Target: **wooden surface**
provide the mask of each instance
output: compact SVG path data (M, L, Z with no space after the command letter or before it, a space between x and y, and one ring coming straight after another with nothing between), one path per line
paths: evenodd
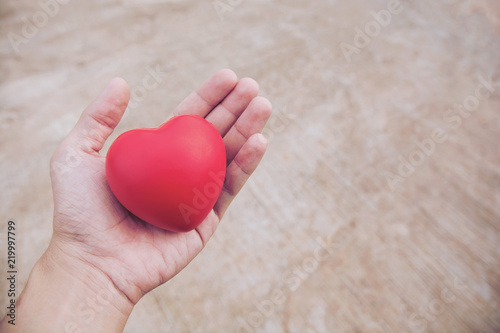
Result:
M271 144L262 164L234 203L208 247L179 275L139 301L124 332L500 332L500 10L497 0L402 1L402 10L377 30L372 13L388 9L388 1L231 1L227 11L219 16L211 1L72 1L60 6L44 21L38 1L2 0L0 7L0 153L1 268L5 267L5 225L10 217L18 224L19 289L23 287L32 266L47 246L51 233L52 201L48 166L51 153L72 127L83 109L115 75L125 78L132 87L132 103L112 139L127 129L159 126L177 103L214 71L229 66L241 77L251 76L260 83L261 93L273 102L275 113L265 132ZM347 60L340 45L353 44L358 28L364 30L367 23L373 37ZM142 81L154 71L158 77L158 87L145 90ZM22 27L35 16L41 21L35 33ZM5 314L6 294L2 277L0 314ZM11 42L11 32L23 38L21 43Z

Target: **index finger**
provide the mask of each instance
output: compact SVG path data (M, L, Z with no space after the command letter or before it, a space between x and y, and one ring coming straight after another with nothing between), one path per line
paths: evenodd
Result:
M198 88L182 101L173 111L172 116L176 116L186 114L194 114L202 117L206 117L214 107L218 105L230 93L237 83L237 76L231 69L224 69L217 72L208 79Z

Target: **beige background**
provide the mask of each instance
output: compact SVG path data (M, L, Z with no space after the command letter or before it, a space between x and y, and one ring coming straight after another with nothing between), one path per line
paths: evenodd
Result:
M500 332L500 8L496 0L402 1L403 10L372 35L369 45L359 48L348 63L341 50L341 43L353 44L357 28L375 27L371 12L387 9L388 0L302 1L251 1L221 0L229 10L219 16L212 1L133 0L113 1L66 1L47 16L37 1L3 0L0 5L0 130L0 205L2 232L0 244L5 249L5 225L9 218L18 222L18 289L23 287L32 266L47 246L51 233L52 201L48 166L50 155L76 122L80 113L113 76L121 76L131 84L133 104L111 138L131 128L158 126L187 94L216 70L229 66L241 77L251 76L261 84L261 95L268 97L274 105L274 115L265 131L270 143L266 157L228 213L207 248L180 274L139 301L124 332L238 332L316 332ZM152 70L157 70L159 87L145 91L142 83ZM496 81L490 92L480 87L481 100L472 98L483 79ZM2 277L0 304L6 304L5 282ZM39 27L32 31L23 26L37 18ZM456 105L468 102L469 112L460 114ZM317 241L330 243L331 254L322 249ZM11 43L13 34L26 39ZM1 254L0 263L4 271L5 255ZM386 177L397 178L391 186Z

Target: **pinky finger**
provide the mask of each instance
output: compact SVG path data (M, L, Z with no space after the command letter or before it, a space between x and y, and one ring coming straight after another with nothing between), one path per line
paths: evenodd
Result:
M232 201L241 189L250 176L256 169L264 154L267 146L267 140L262 134L256 133L249 138L243 145L227 168L225 182L220 196L214 207L214 211L220 219L222 217Z

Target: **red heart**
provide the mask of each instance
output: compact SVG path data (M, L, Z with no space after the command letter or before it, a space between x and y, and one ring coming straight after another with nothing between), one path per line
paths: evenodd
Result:
M143 220L162 229L177 232L189 231L197 227L211 211L221 192L226 170L226 154L223 140L216 128L203 118L193 115L182 115L171 119L157 129L136 129L124 133L115 140L109 149L106 158L106 175L111 190L122 205L132 213Z

